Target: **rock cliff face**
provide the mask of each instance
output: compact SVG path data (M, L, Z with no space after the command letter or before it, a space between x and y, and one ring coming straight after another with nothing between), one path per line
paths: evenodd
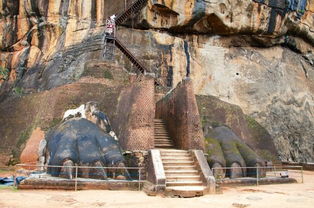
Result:
M314 26L314 0L196 0L148 0L148 4L139 14L126 22L124 27L119 27L118 36L139 59L146 65L149 70L156 73L160 83L173 87L188 74L194 81L195 93L199 95L212 95L226 102L237 105L247 114L257 120L271 135L282 160L305 161L314 161ZM24 93L50 89L78 80L84 72L87 63L102 59L102 37L105 18L111 14L120 12L133 1L113 0L0 0L0 100L5 101L9 95L22 89ZM131 71L132 65L117 49L111 66L119 66Z

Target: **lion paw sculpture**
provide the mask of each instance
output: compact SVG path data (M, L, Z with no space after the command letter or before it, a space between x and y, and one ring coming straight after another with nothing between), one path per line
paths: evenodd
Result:
M75 113L74 116L69 113L70 118L64 117L63 122L49 133L47 135L45 139L46 141L45 151L42 151L45 156L45 161L48 166L47 172L53 176L59 176L71 179L73 178L75 174L78 174L78 177L104 179L116 177L121 179L130 177L125 167L125 163L120 146L114 133L111 128L108 117L102 112L98 110L97 103L93 102L88 102L88 103L79 107L80 113L82 115L77 114L77 110L73 109L70 111ZM76 166L80 166L77 173L76 173Z

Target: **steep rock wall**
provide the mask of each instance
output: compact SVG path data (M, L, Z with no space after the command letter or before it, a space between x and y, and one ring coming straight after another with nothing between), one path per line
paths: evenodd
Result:
M137 16L127 22L125 26L133 25L139 29L147 29L146 31L121 28L118 33L119 37L138 58L153 72L157 74L159 82L163 85L174 86L189 73L194 82L194 88L197 95L212 95L226 102L240 106L245 113L253 117L269 131L283 160L306 161L314 161L313 81L314 77L313 20L314 4L313 0L308 0L304 12L286 10L281 1L199 0L149 0L146 8ZM75 81L80 78L84 70L85 62L101 59L103 26L105 17L125 7L124 1L108 0L58 0L54 1L34 0L26 1L0 0L0 72L7 73L7 79L0 73L0 98L5 99L9 91L21 88L26 92L49 89ZM128 70L132 68L131 64L120 52L116 51L113 63Z

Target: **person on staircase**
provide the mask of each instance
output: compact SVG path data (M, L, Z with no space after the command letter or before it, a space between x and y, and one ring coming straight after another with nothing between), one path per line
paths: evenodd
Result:
M105 39L110 38L114 38L115 36L115 21L116 15L112 15L111 17L110 15L110 18L106 20L105 35Z

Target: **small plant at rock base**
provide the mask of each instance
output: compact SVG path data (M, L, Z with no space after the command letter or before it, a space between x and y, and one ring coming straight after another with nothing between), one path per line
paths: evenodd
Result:
M9 166L13 166L19 163L20 162L19 159L21 152L24 147L26 142L29 138L33 129L33 127L32 126L28 127L28 128L21 132L16 144L12 151L12 154L9 161L7 165Z
M13 93L14 95L18 95L19 96L23 94L23 88L19 87L14 87L13 89Z
M107 70L105 70L104 73L104 78L109 79L113 79L113 77L112 73Z
M8 69L4 67L0 66L0 80L7 80L9 75L9 69Z

